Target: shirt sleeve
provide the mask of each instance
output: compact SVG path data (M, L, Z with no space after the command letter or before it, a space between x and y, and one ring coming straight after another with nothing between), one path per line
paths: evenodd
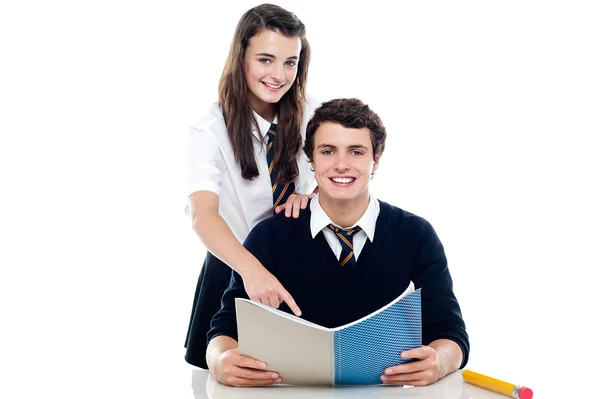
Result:
M298 188L296 189L296 193L299 194L309 194L313 193L317 186L317 184L316 180L313 175L309 175L305 181L300 181L300 179L297 179L297 181L296 185Z
M416 288L422 288L423 345L427 345L438 339L448 339L457 343L462 350L463 356L460 368L464 367L468 360L470 348L468 335L458 302L453 292L453 284L443 246L432 226L425 221L421 233L413 264L413 279Z
M195 192L204 190L213 192L219 195L224 175L226 171L226 167L223 155L217 141L211 133L192 127L191 126L189 133L187 150L188 170L188 196Z

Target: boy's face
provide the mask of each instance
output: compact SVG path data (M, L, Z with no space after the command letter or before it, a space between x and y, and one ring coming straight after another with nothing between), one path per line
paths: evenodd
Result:
M319 188L319 195L321 199L328 200L358 201L368 197L368 188L371 176L378 166L378 161L374 161L373 150L369 128L356 129L343 127L339 124L331 122L322 122L314 133L314 149L312 165Z

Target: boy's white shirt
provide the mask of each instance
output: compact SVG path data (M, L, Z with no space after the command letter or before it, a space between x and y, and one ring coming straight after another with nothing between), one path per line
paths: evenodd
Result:
M361 227L361 230L353 235L354 258L357 260L367 240L374 241L374 236L376 223L380 210L379 201L370 193L369 200L369 205L357 223L348 227L340 226L332 222L330 218L322 208L319 202L319 196L317 195L311 200L310 205L311 214L310 227L313 240L319 232L322 231L330 247L338 260L341 258L342 246L334 232L327 227L330 224L343 229L349 229L356 226Z

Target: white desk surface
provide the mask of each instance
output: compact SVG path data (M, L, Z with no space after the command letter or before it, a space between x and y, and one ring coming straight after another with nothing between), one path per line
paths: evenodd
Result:
M290 386L282 385L268 387L242 388L228 387L217 382L208 371L194 368L192 372L192 385L195 399L259 399L279 398L342 399L419 398L435 399L439 398L448 399L505 399L509 397L473 386L464 382L460 371L451 374L429 386L423 387L373 386L321 387Z

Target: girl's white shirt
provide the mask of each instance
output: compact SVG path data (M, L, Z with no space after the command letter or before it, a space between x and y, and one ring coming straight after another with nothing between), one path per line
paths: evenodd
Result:
M252 228L261 221L272 215L273 199L271 182L266 159L266 134L272 124L255 113L254 114L261 130L252 129L255 158L259 169L259 176L252 180L242 179L240 166L235 161L232 147L229 140L221 108L218 104L214 103L206 114L189 129L187 152L188 186L188 202L184 210L189 216L189 196L196 191L210 191L219 195L219 212L238 240L243 243ZM297 158L299 174L295 182L296 193L311 194L317 185L307 158L301 148ZM304 144L307 123L320 103L309 97L306 103L301 127L302 145Z

